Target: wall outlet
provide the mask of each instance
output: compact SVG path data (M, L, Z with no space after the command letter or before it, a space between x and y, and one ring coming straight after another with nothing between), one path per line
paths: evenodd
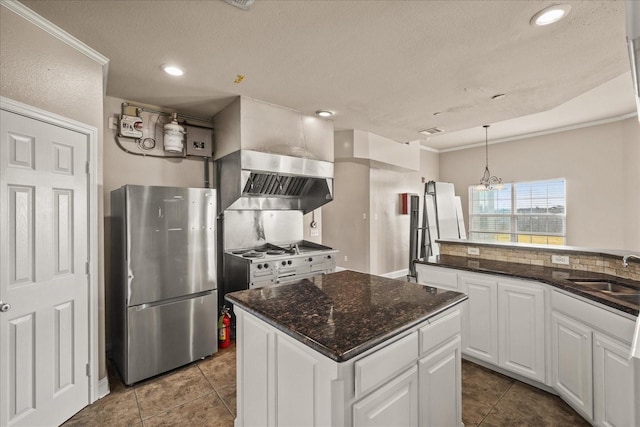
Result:
M109 129L113 130L117 130L118 123L118 119L115 117L109 117L108 120L108 125Z
M319 236L319 230L317 229L312 228L310 231L310 236L315 237Z
M480 253L479 248L475 247L468 247L467 250L468 255L479 255Z
M347 262L348 260L348 256L345 255L344 257L344 261Z
M551 260L552 263L554 264L569 265L569 256L552 255Z

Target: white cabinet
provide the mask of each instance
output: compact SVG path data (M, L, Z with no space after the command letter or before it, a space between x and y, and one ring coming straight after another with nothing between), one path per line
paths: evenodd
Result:
M460 291L468 294L468 302L463 314L462 339L463 352L470 356L498 365L498 329L497 286L496 280L491 280L491 276L487 275L487 278L477 275L459 274Z
M352 359L340 363L330 359L241 308L235 307L237 326L237 410L236 427L259 425L282 426L326 426L339 427L362 426L461 426L461 404L460 305L456 305Z
M461 401L459 397L462 393L461 386L461 374L460 337L456 338L420 360L418 369L419 375L420 416L421 426L452 426L461 425Z
M362 399L353 405L353 411L354 427L384 427L393 425L410 427L418 426L418 369L414 366L377 390L366 398Z
M633 361L629 360L630 347L610 338L605 335L595 332L594 336L593 371L594 403L594 421L596 425L607 426L634 426L634 407L640 403L634 400L633 377Z
M560 395L563 399L589 420L593 419L592 356L592 332L587 326L557 312L553 312L551 321L552 329L552 386Z
M498 281L498 343L499 355L498 360L500 366L511 371L543 383L545 382L545 309L544 288L540 285L530 282L516 282Z

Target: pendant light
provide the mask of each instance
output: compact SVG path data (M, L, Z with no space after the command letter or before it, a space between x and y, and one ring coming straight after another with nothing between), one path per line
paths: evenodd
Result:
M502 179L491 175L488 165L488 129L491 125L482 125L485 129L485 151L486 165L485 170L479 185L476 188L480 190L486 190L501 189L505 187L502 184Z

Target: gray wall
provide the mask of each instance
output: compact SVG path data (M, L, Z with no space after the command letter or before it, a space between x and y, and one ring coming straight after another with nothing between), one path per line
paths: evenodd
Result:
M630 119L489 146L489 164L491 172L507 182L567 178L567 245L609 249L640 250L640 125L636 117ZM440 181L454 182L457 194L461 196L467 227L468 223L468 186L479 182L484 168L484 147L440 153Z
M103 93L102 66L78 51L12 12L4 7L0 6L0 95L95 127L98 131L98 159L102 158L102 99ZM99 253L98 303L99 307L99 376L103 379L106 375L106 367L104 353L104 295L103 254ZM99 219L98 242L101 251L103 240L101 195L102 191L102 165L99 159L98 164Z

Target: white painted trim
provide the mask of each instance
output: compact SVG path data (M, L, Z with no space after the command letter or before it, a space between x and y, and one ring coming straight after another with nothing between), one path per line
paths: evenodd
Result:
M97 399L101 399L106 396L110 393L109 380L108 375L98 381L98 390Z
M98 328L98 266L99 262L98 255L98 187L97 183L98 169L98 132L97 128L77 121L0 96L0 109L15 113L83 134L87 136L90 169L89 178L89 222L88 226L89 246L89 335L89 362L90 366L89 381L89 403L93 403L98 397L99 386L98 369L99 365L98 352L98 339L99 335Z
M47 20L16 0L0 0L0 4L18 15L61 41L101 65L103 73L103 96L106 92L108 73L109 59L83 42L56 25Z
M381 277L389 278L394 279L405 278L409 274L409 270L407 269L402 269L397 271L389 272L384 274L380 274Z
M432 153L437 153L441 152L440 150L423 145L420 145L420 149L425 151L434 152Z
M635 117L639 114L637 112L631 112L623 115L597 120L571 125L542 131L502 138L494 140L487 144L490 145L513 141L563 132L610 123L624 120ZM441 153L456 151L485 146L485 141L446 149L435 150Z

